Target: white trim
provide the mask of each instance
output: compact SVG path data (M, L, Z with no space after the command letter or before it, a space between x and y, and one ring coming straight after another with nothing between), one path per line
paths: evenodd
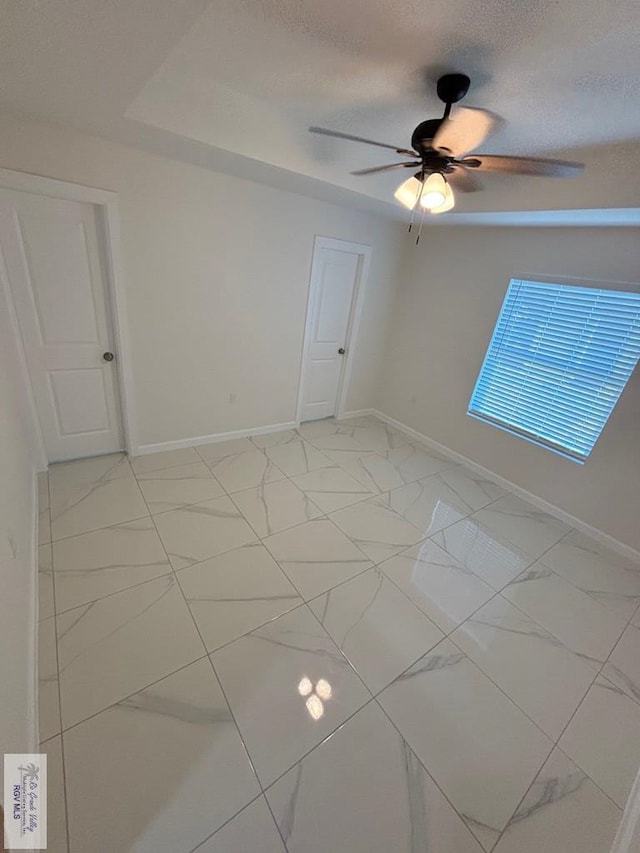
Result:
M33 592L30 611L32 644L31 653L31 677L29 683L29 692L27 714L29 741L31 745L31 752L38 753L40 740L39 704L38 700L39 694L38 671L39 664L38 645L39 620L39 503L38 472L34 470L32 476L33 503L32 534L31 539L32 543L31 566Z
M610 853L638 853L640 849L640 772L636 778L625 807L621 821Z
M367 409L353 410L348 412L344 412L338 420L346 420L358 417L363 417L373 415L378 415L377 411L371 408L365 408Z
M158 452L184 448L257 435L272 433L295 428L300 424L295 421L290 421L246 429L242 429L191 438L168 441L138 446L135 450L136 455L144 455Z
M347 397L350 386L356 348L364 306L365 294L369 276L373 251L372 247L363 244L347 243L343 241L327 241L347 246L352 250L357 250L361 258L356 282L352 314L347 339L347 350L336 411L336 418L342 417L346 406Z
M104 205L110 200L118 197L114 191L90 187L78 184L29 173L0 168L0 186L10 189L58 198L81 202L86 202L99 205Z
M296 409L296 422L300 424L302 411L306 368L312 331L311 326L313 319L312 311L315 281L314 270L317 250L330 249L359 255L358 271L355 284L346 343L346 354L341 373L338 390L335 416L338 420L343 417L350 384L354 355L364 304L364 300L373 251L372 246L316 235L312 255L303 345L300 365Z
M532 504L622 555L633 560L640 561L640 552L632 547L621 542L610 535L575 517L551 503L537 496L514 483L482 466L470 459L431 439L423 434L388 415L376 409L372 409L370 413L412 438L457 462L466 466Z
M425 224L429 226L450 225L517 227L640 227L640 208L611 208L609 209L570 209L515 211L504 211L469 213L448 213L440 217L427 217Z
M562 276L563 275L553 276L543 274L528 272L522 273L515 273L510 277L510 281L524 281L528 282L555 285L563 285L574 287L591 288L601 290L616 290L635 293L640 292L640 284L636 281L623 281L617 280L595 279L584 277Z
M0 168L0 187L30 193L92 204L100 209L105 253L107 264L107 283L119 381L120 408L125 448L130 455L137 444L137 424L135 414L135 402L133 373L122 259L120 232L120 222L117 194L112 191L90 187L32 174ZM41 447L40 454L45 460L42 470L46 469L46 454L29 379L26 385ZM18 338L21 361L26 365L21 334Z
M20 385L25 389L28 410L32 428L30 436L34 463L38 471L47 471L48 460L29 373L27 365L22 336L5 265L3 253L0 248L0 277L2 284L1 294L6 312L13 334L18 363Z
M120 391L120 407L126 449L129 455L138 444L135 386L134 382L132 350L130 340L128 316L122 254L120 220L118 198L114 193L102 206L105 245L107 260L107 272L114 338L116 345L116 363L118 372Z

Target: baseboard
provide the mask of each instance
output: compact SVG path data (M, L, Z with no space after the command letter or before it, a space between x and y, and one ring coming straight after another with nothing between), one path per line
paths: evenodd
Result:
M295 428L298 424L294 421L280 423L246 429L236 430L191 438L141 445L134 449L133 455L136 456L206 444L281 431Z
M30 629L32 646L31 650L32 666L29 694L29 708L27 709L28 733L32 753L39 753L39 736L38 671L39 591L38 587L39 581L39 501L38 472L34 469L32 478L33 482L33 504L34 510L32 522L32 540L31 569L33 581L33 593L31 605L31 624Z
M632 547L621 542L610 535L575 517L551 503L541 498L459 453L445 446L379 410L371 408L370 413L417 441L449 458L468 467L544 511L554 516L572 527L629 559L640 561L640 552Z
M625 807L620 825L614 841L611 853L637 853L640 849L640 772L636 778Z
M366 408L368 409L355 410L343 413L337 420L345 420L358 417L362 417L371 415L375 415L379 414L375 410L371 408Z

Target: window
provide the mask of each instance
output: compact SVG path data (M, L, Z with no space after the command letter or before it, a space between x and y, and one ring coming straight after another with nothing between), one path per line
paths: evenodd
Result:
M624 291L514 279L510 284L469 405L468 414L582 462L588 457L640 357L640 292Z

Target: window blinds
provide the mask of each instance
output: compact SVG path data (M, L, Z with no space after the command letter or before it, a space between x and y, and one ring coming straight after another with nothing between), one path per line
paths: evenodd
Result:
M577 461L584 461L589 455L640 357L640 293L512 279L509 287L469 405L469 414L568 455Z

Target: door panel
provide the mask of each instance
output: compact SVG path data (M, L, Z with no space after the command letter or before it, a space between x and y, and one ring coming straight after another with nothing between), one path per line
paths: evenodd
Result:
M109 415L106 404L107 396L103 378L103 370L95 368L73 370L49 371L53 402L59 426L60 435L71 436L81 433L97 432L109 430Z
M45 345L98 342L92 289L88 287L78 287L78 282L91 282L91 273L88 262L89 248L86 237L84 223L18 213L16 221L17 235L22 243L25 264L35 309L40 341ZM61 310L61 306L73 305L73 311Z
M15 191L0 189L0 247L16 309L37 410L49 462L122 450L122 434L115 362L105 363L102 353L113 350L106 278L95 207L88 204Z
M360 255L354 252L322 248L318 248L314 253L311 282L310 309L311 313L310 334L306 363L303 367L304 372L303 397L301 416L303 421L328 417L335 414L345 360L338 350L347 348L347 340L360 264Z

